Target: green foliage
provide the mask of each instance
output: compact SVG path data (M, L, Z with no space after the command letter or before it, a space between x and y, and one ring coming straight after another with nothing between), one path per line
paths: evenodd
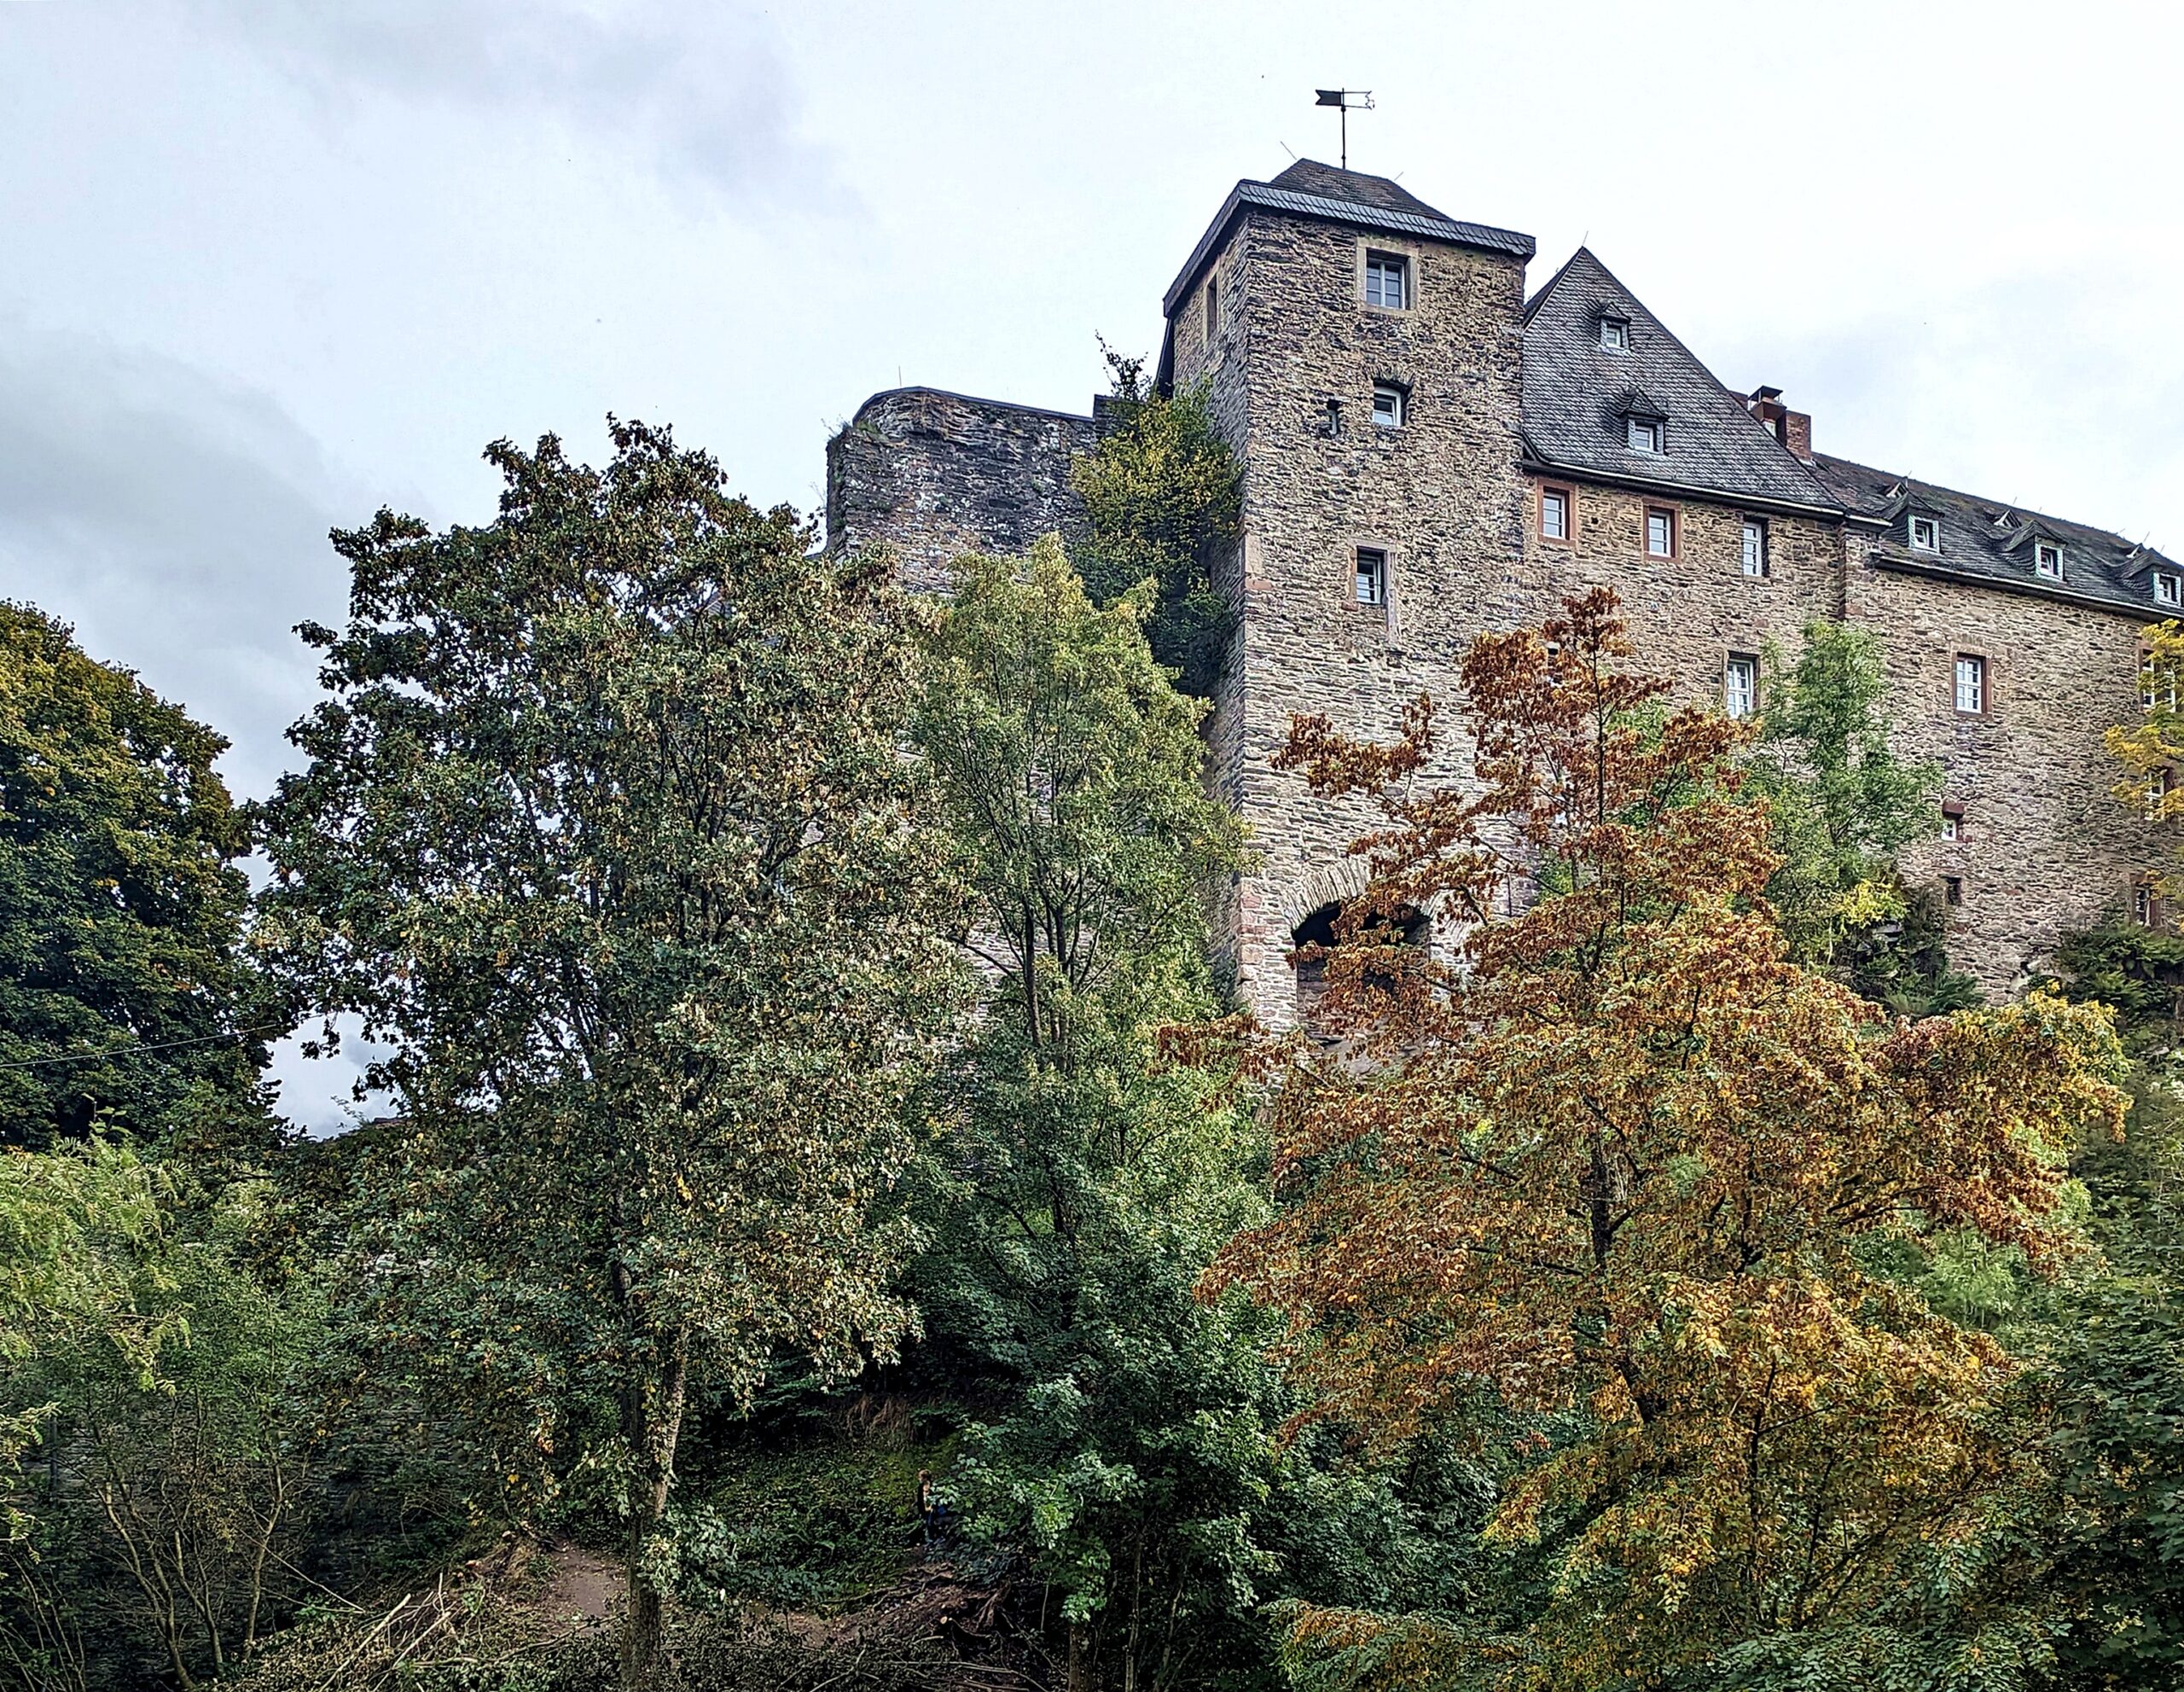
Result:
M72 1238L75 1287L97 1289L47 1308L36 1351L10 1358L4 1375L9 1410L37 1416L36 1461L15 1475L9 1494L15 1529L0 1549L0 1685L130 1685L154 1665L182 1686L234 1665L293 1609L303 1589L293 1564L309 1515L322 1499L312 1464L326 1415L316 1366L326 1350L325 1304L315 1276L264 1272L256 1239L270 1220L266 1191L247 1187L177 1206L125 1154L100 1146L79 1154L13 1154L14 1177L44 1161L73 1189L93 1170L107 1189L98 1222Z
M677 1578L669 1508L685 1405L709 1390L746 1401L777 1351L799 1350L837 1374L892 1352L909 1314L888 1283L911 1233L874 1212L912 1150L902 1104L950 1020L961 968L941 934L953 893L900 742L912 687L902 603L866 564L815 557L799 521L729 497L714 462L640 424L613 424L615 458L601 471L570 462L550 437L528 455L503 442L488 452L508 485L494 524L439 532L389 513L336 540L354 575L348 627L305 631L324 654L324 701L293 732L310 766L285 780L268 811L264 939L296 992L392 1046L368 1081L393 1096L406 1126L359 1218L356 1293L373 1313L380 1354L496 1455L479 1497L506 1507L573 1485L615 1508L628 1525L632 1677L655 1653L662 1596Z
M2137 1055L2158 1055L2176 1045L2181 1004L2184 1006L2184 937L2121 921L2065 936L2058 947L2057 962L2062 991L2071 998L2098 1001L2113 1008L2126 1048Z
M27 606L0 602L0 1143L37 1147L84 1136L98 1122L148 1136L164 1133L181 1114L254 1102L266 1038L280 1023L265 986L242 961L240 938L248 887L236 862L247 848L245 829L212 765L227 742L125 672L87 657L66 628ZM62 1054L92 1054L90 1061L44 1061Z
M1221 1242L1256 1212L1257 1131L1200 1073L1162 1064L1154 1047L1162 1024L1207 1017L1217 1007L1204 945L1204 893L1241 855L1240 828L1199 787L1199 706L1170 686L1141 634L1136 601L1096 608L1050 542L1024 563L965 560L961 590L933 631L917 739L934 771L974 898L972 933L996 972L983 1019L937 1095L944 1129L919 1203L933 1239L913 1279L934 1344L949 1348L1003 1405L967 1430L950 1481L974 1540L1019 1551L1053 1595L1079 1668L1104 1659L1146 1685L1218 1684L1222 1641L1231 1657L1269 1559L1254 1537L1277 1467L1272 1433L1286 1405L1259 1352L1260 1323L1235 1300L1199 1305L1194 1283Z
M1903 887L1893 867L1901 849L1932 833L1942 770L1933 763L1907 764L1894 754L1882 706L1887 687L1879 641L1868 630L1819 618L1806 625L1797 662L1786 670L1773 654L1759 747L1748 765L1754 790L1770 803L1774 847L1784 860L1766 890L1793 958L1827 966L1870 1000L1914 1018L1969 1008L1979 1003L1976 986L1947 962L1944 914L1930 892Z
M1144 630L1156 659L1176 673L1184 692L1209 696L1223 672L1235 614L1216 576L1239 535L1241 469L1217 429L1202 387L1169 396L1145 392L1140 361L1107 355L1115 381L1111 427L1072 469L1072 485L1083 502L1090 534L1077 562L1087 588L1099 602L1110 604L1147 581L1153 584Z

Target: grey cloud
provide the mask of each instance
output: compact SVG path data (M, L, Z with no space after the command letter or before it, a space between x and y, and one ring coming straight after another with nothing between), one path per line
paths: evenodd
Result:
M729 5L678 7L654 0L605 9L568 3L516 7L495 0L366 0L334 6L320 0L186 0L195 15L218 25L320 93L336 97L365 90L409 98L536 109L637 150L671 174L694 179L738 201L838 210L850 200L828 151L799 135L792 76L762 17Z
M369 509L329 468L310 435L264 395L224 386L177 360L87 340L15 334L0 342L0 594L30 601L72 622L93 655L126 665L235 742L224 765L231 784L246 794L264 794L284 762L282 733L311 697L313 665L291 630L304 617L340 618L346 581L325 539L329 526Z

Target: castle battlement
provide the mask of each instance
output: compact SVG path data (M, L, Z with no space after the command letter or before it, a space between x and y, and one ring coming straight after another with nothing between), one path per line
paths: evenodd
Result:
M1856 621L1881 641L1899 751L1947 771L1935 837L1906 853L1905 874L1944 893L1954 959L2000 995L2044 965L2059 935L2115 915L2154 916L2147 877L2160 858L2154 830L2121 799L2102 732L2140 712L2140 631L2184 609L2184 567L2112 533L1815 451L1812 422L1771 388L1732 392L1586 248L1527 294L1531 236L1450 218L1388 180L1303 160L1270 181L1239 183L1167 291L1159 381L1201 386L1243 468L1242 532L1228 583L1239 621L1209 729L1209 778L1251 823L1259 860L1216 914L1221 943L1261 1019L1281 1027L1297 1015L1293 938L1356 889L1346 846L1371 821L1362 807L1319 802L1270 764L1294 712L1323 712L1350 732L1385 737L1418 692L1455 697L1461 656L1479 633L1536 623L1586 587L1614 588L1648 669L1672 677L1678 696L1756 710L1769 649L1793 655L1811 619ZM1069 465L1098 439L1097 420L921 388L876 394L828 446L829 545L890 544L913 585L938 588L961 551L1020 552L1043 532L1079 531ZM1463 779L1470 748L1449 745L1443 775Z

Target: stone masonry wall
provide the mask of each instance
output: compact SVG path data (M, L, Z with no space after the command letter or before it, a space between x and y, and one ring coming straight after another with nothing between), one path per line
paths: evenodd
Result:
M1014 555L1049 532L1073 538L1082 520L1081 507L1068 482L1072 459L1095 444L1096 427L1093 418L982 400L931 389L912 388L882 392L868 399L828 447L828 545L832 551L882 543L896 550L905 584L919 591L945 589L953 559L968 550Z
M2112 792L2121 771L2102 746L2103 730L2138 715L2138 619L2029 594L2000 591L1879 566L1864 546L1854 546L1848 584L1848 615L1875 631L1884 645L1897 747L1906 756L1938 759L1947 768L1944 799L1963 805L1962 838L1952 843L1936 839L1906 853L1903 870L1913 881L1957 877L1962 903L1949 910L1950 958L1995 997L2022 988L2029 974L2047 968L2059 935L2130 911L2133 876L2161 863L2155 831ZM1961 653L1986 658L1989 708L1978 718L1955 710L1955 658Z
M1602 585L1619 594L1641 669L1672 680L1676 699L1722 702L1725 665L1731 653L1762 656L1770 643L1793 660L1808 621L1839 615L1842 603L1844 547L1841 525L1815 518L1755 512L1768 522L1769 574L1757 579L1742 573L1742 531L1746 509L1690 499L1664 499L1617 487L1534 476L1525 576L1538 584L1539 615L1548 614L1568 596ZM1568 542L1548 541L1539 533L1536 497L1546 487L1560 488L1571 495L1575 522ZM1676 556L1653 558L1646 550L1645 514L1663 508L1676 514Z
M1461 655L1482 629L1508 625L1533 600L1517 582L1528 498L1517 469L1523 265L1516 259L1257 212L1240 221L1218 264L1224 294L1219 336L1206 343L1202 285L1180 303L1173 329L1177 383L1207 381L1215 416L1245 462L1238 653L1211 730L1216 782L1252 823L1258 860L1222 916L1241 994L1270 1026L1294 1020L1294 980L1287 961L1293 927L1316 909L1355 893L1361 872L1345 848L1373 820L1364 805L1315 801L1298 776L1271 768L1295 712L1324 712L1352 733L1385 737L1419 692L1453 699ZM1362 303L1362 256L1368 246L1410 257L1414 305L1397 313ZM1352 574L1359 546L1385 549L1391 563L1391 602L1383 609L1356 605ZM1381 430L1370 422L1373 386L1388 380L1409 390L1404 427ZM1451 735L1439 774L1460 780L1470 751ZM1327 399L1342 401L1342 430L1327 432Z

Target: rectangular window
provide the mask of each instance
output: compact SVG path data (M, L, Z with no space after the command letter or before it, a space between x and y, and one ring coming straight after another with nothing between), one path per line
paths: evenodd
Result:
M1909 518L1908 528L1909 546L1915 550L1937 553L1940 549L1940 530L1937 518L1914 515Z
M2149 712L2159 708L2173 712L2178 708L2177 677L2175 665L2158 662L2152 653L2142 654L2140 672L2140 699L2143 707Z
M1958 654L1955 661L1954 700L1955 710L1962 715L1984 715L1986 710L1987 689L1985 663L1983 657L1971 654Z
M1766 578L1769 573L1768 526L1763 520L1748 517L1743 520L1741 539L1741 564L1743 575L1751 578Z
M1650 555L1660 558L1674 558L1676 551L1676 515L1672 509L1652 508L1646 512L1646 549Z
M1402 387L1391 383L1375 385L1373 396L1372 420L1376 426L1389 428L1401 427L1406 421L1406 395Z
M1941 837L1944 842L1958 842L1963 838L1962 822L1958 817L1945 814L1942 819Z
M1942 878L1945 903L1950 906L1960 906L1963 898L1963 886L1961 877L1955 875L1945 875Z
M1406 310L1409 305L1409 259L1397 255L1368 252L1365 271L1365 297L1367 305L1392 310Z
M1627 444L1631 451L1658 455L1664 451L1664 426L1660 420L1632 416L1627 418Z
M1205 287L1205 330L1206 338L1210 342L1217 336L1220 327L1220 317L1217 281L1210 277Z
M1724 700L1726 714L1733 719L1741 720L1754 717L1758 708L1758 661L1754 655L1732 654L1728 659L1724 673Z
M2164 802L2171 784L2170 771L2164 767L2151 771L2146 781L2143 806L2144 820L2152 822L2160 820Z
M2036 567L2037 574L2044 579L2060 581L2064 577L2062 548L2052 543L2035 541Z
M1540 531L1542 539L1566 543L1571 538L1571 496L1567 489L1547 488L1542 491L1540 497Z
M2184 604L2184 579L2167 573L2156 572L2152 577L2153 596L2158 604L2173 608Z
M1355 596L1356 604L1368 607L1384 607L1387 601L1388 566L1385 551L1376 549L1359 548L1356 554L1355 573Z
M1620 352L1629 349L1629 327L1627 320L1611 317L1603 317L1600 322L1599 340L1601 348Z
M2151 882L2140 881L2134 884L2133 893L2134 903L2133 914L2135 922L2141 927L2152 927L2155 922L2155 906L2154 890Z

